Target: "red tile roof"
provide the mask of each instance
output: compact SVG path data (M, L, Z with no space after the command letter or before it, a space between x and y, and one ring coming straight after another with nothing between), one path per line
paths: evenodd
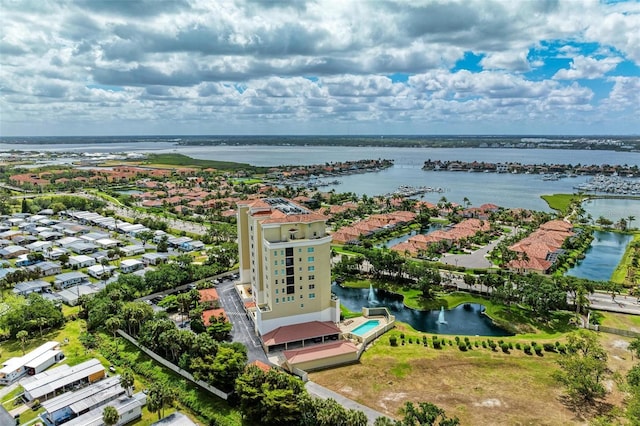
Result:
M198 291L200 295L200 299L202 302L209 301L214 301L219 299L219 297L216 289L214 288L209 288L207 289L202 289L198 290Z
M265 345L270 346L325 336L339 334L340 330L335 324L329 321L324 322L316 321L303 323L280 327L263 335L262 339Z
M266 373L267 372L272 368L270 365L259 360L256 360L249 364L251 365L254 365Z
M217 308L219 309L214 309L204 310L202 314L203 322L205 326L211 325L210 324L210 320L212 317L216 318L220 316L224 317L228 322L228 318L224 309L222 308Z

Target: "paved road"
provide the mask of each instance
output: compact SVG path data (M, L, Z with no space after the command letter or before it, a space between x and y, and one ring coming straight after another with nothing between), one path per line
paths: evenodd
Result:
M379 417L387 417L386 415L371 408L358 403L312 381L308 381L305 385L308 393L316 397L326 399L331 398L337 401L339 404L348 409L356 409L364 412L368 419L368 424L373 425L375 420Z
M637 297L620 295L616 295L615 299L612 299L610 294L596 292L587 296L590 301L589 309L608 311L629 314L640 315L640 304Z
M491 242L485 246L469 254L445 254L439 261L445 264L459 266L471 269L478 268L478 269L489 268L495 266L487 258L488 253L494 249L500 241L501 241L505 238L514 234L516 230L512 229L509 233L501 236L497 239Z
M220 302L233 326L231 336L233 341L243 343L247 348L248 361L251 362L257 360L270 364L268 360L258 337L255 335L252 321L248 318L239 295L234 288L234 282L231 280L225 280L217 286L217 291L220 298Z

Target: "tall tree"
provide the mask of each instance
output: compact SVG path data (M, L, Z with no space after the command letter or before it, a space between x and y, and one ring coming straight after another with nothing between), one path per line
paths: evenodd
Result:
M120 377L120 384L126 391L128 396L131 397L132 395L133 388L134 384L134 377L133 373L130 368L126 368L122 373Z
M557 381L565 385L569 399L576 405L592 403L597 399L604 397L606 391L603 382L607 374L607 353L599 343L595 334L587 330L580 330L568 335L567 352L560 355L557 361L561 369L553 374Z
M22 353L24 356L25 352L25 345L27 341L29 334L26 330L22 330L18 332L17 331L16 337L20 342Z
M634 354L636 358L640 359L640 337L636 337L635 339L630 342L628 346L628 350L631 351L632 355L632 360L633 358Z

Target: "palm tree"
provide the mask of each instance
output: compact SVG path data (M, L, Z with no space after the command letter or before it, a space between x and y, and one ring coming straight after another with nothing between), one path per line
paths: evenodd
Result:
M112 332L114 339L116 338L116 334L117 330L121 327L122 323L119 317L110 317L105 321L105 325L106 329Z
M108 426L112 426L116 424L117 424L120 419L119 413L118 412L115 408L115 407L109 405L104 408L103 413L103 417L102 419L104 424Z
M635 216L631 215L627 217L628 227L630 229L632 228L631 223L636 219Z
M134 377L132 371L128 368L122 372L122 373L120 377L120 384L126 391L128 396L131 397L134 384Z

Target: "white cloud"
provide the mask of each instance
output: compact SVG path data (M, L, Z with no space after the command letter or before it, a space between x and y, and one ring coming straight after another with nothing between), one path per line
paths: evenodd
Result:
M559 80L593 79L602 77L607 73L615 68L623 59L616 57L610 57L599 60L598 59L582 56L577 56L573 58L570 69L560 69L553 77L554 79Z
M636 3L604 4L596 0L584 0L578 8L573 1L510 2L499 0L345 2L338 0L260 2L255 0L241 0L214 3L204 0L149 2L78 1L74 2L1 0L0 21L0 133L29 133L35 124L52 132L73 132L77 129L131 129L142 132L146 124L179 132L192 129L195 122L203 129L236 129L267 128L274 119L283 133L307 124L321 130L332 129L332 123L352 120L385 129L418 130L423 122L474 122L479 133L484 125L498 126L510 121L557 119L558 126L580 114L600 114L599 119L614 129L618 118L601 107L615 104L620 116L638 110L634 103L635 77L615 76L616 67L624 58L640 65L640 6ZM558 52L573 59L569 68L527 80L528 70L542 71L550 62L541 46L563 41L568 44ZM603 80L604 75L615 84L606 100L596 106L592 91L575 83L577 79ZM482 72L450 71L469 51L481 57ZM576 44L589 41L597 45L596 53L587 56ZM102 127L100 123L121 123Z

